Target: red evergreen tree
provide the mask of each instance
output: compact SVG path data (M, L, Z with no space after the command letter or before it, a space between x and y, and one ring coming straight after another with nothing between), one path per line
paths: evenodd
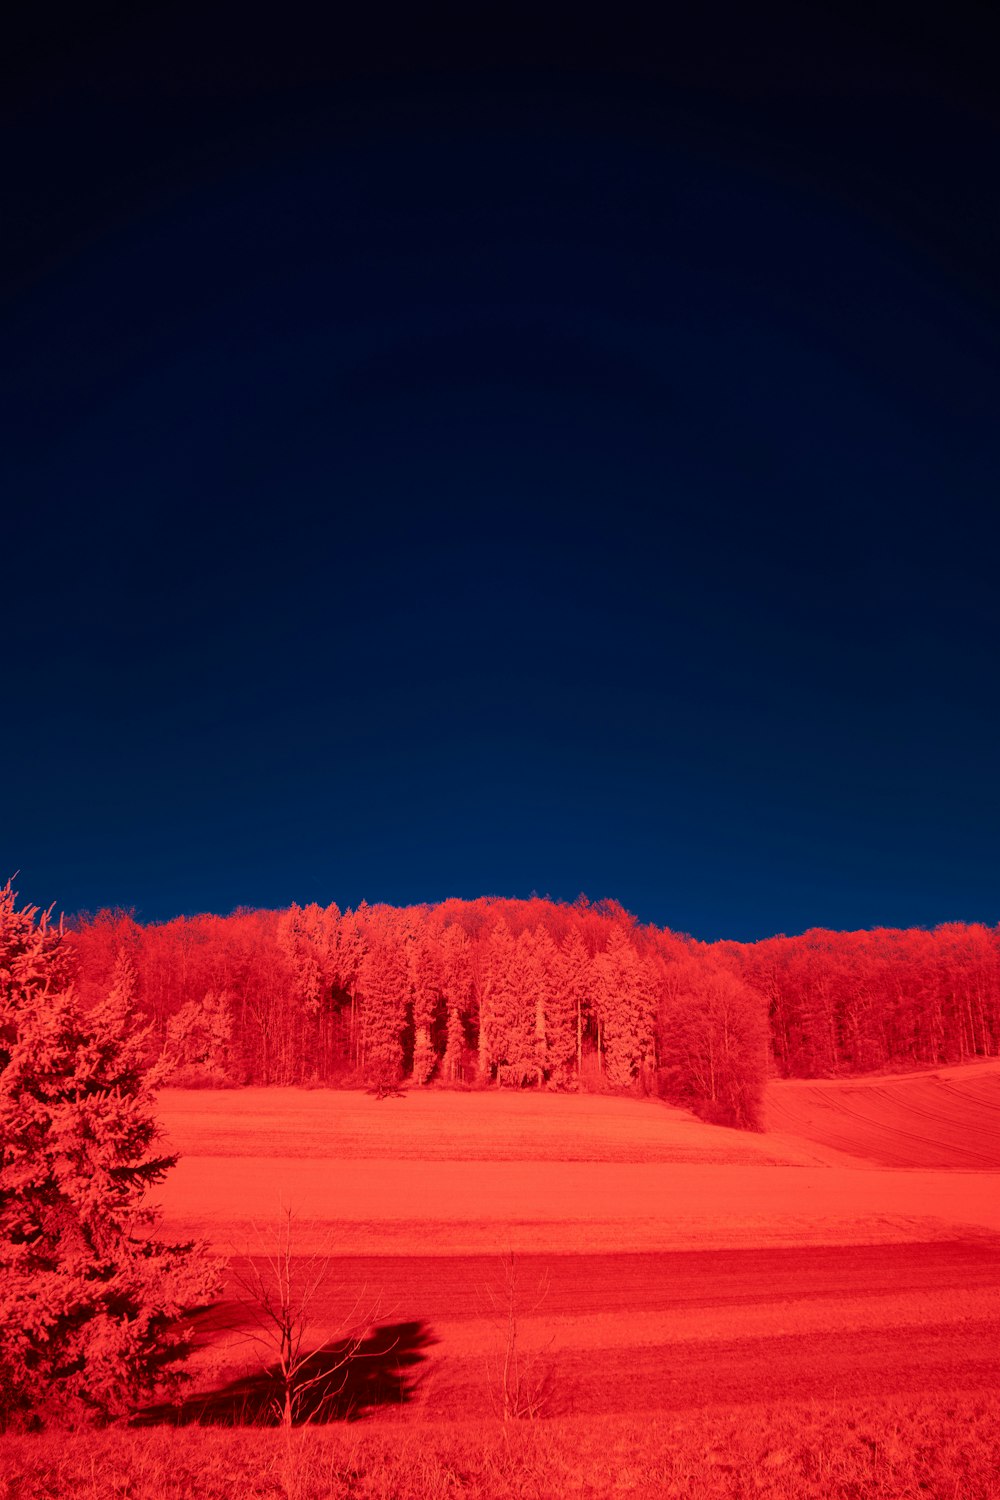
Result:
M430 931L425 912L421 912L408 947L407 958L413 1010L414 1042L412 1076L415 1083L423 1085L429 1082L439 1062L432 1043L432 1030L437 1003L443 984L441 948Z
M10 883L0 893L0 1417L102 1421L128 1412L146 1394L178 1377L177 1362L186 1353L186 1338L174 1330L183 1308L205 1300L215 1289L217 1272L188 1245L163 1244L153 1236L157 1215L144 1198L177 1158L153 1151L158 1131L143 1060L145 1037L133 1022L133 973L126 957L118 961L107 997L84 1015L74 994L64 936L32 908L17 910Z

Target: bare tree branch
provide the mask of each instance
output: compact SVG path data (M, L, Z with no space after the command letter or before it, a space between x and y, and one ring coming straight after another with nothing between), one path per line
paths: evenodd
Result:
M366 1334L381 1315L379 1299L368 1301L366 1287L361 1289L345 1316L339 1319L337 1327L317 1344L307 1337L316 1301L328 1278L333 1251L329 1248L307 1256L296 1255L292 1207L281 1205L274 1230L267 1236L255 1222L253 1229L257 1244L256 1252L247 1251L242 1265L232 1267L232 1277L241 1289L240 1303L259 1330L247 1336L263 1352L262 1367L276 1378L275 1412L283 1426L290 1426L305 1417L304 1395L325 1384L320 1410L344 1390L349 1362L360 1357ZM336 1387L331 1383L339 1370L345 1372Z
M519 1319L537 1314L548 1293L548 1274L544 1274L535 1289L530 1305L524 1306L518 1263L513 1251L509 1250L501 1259L499 1285L488 1285L484 1289L486 1303L498 1334L497 1347L486 1359L486 1376L490 1398L495 1412L505 1423L513 1419L537 1418L544 1413L551 1397L551 1364L543 1357L551 1347L553 1339L549 1339L543 1349L530 1354L525 1353L519 1341Z

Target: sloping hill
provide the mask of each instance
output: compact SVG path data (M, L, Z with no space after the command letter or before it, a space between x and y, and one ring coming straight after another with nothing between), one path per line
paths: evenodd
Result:
M949 1168L960 1170L1000 1170L1000 1058L900 1077L861 1078L846 1080L780 1080L769 1083L766 1096L766 1130L886 1167Z

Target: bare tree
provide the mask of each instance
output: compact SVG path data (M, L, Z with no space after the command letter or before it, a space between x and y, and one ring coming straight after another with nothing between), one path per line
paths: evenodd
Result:
M536 1418L542 1415L549 1403L551 1391L551 1366L546 1356L553 1339L541 1349L527 1354L520 1341L519 1319L534 1316L548 1294L548 1274L544 1274L534 1289L526 1307L517 1259L512 1249L501 1258L499 1282L484 1288L485 1301L498 1335L495 1349L486 1357L487 1384L494 1411L506 1423L511 1420Z
M268 1237L254 1224L257 1248L231 1271L242 1293L238 1300L249 1314L257 1330L248 1336L262 1352L264 1369L275 1380L274 1411L279 1421L285 1428L304 1420L321 1419L344 1389L351 1360L364 1357L362 1348L367 1334L380 1315L379 1300L368 1301L364 1287L334 1330L316 1344L310 1335L320 1309L318 1304L329 1275L332 1251L327 1247L309 1256L296 1254L292 1207L281 1206L274 1232Z

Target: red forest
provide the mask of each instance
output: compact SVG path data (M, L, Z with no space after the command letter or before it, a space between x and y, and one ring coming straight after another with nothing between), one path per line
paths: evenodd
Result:
M70 938L79 960L79 988L85 1005L106 994L115 962L123 952L136 970L138 1003L149 1021L167 1077L185 1084L366 1084L389 1088L401 1081L653 1091L720 1123L759 1128L766 1076L814 1077L943 1064L1000 1051L1000 929L953 923L935 928L841 933L819 929L751 944L705 943L637 921L614 902L484 899L401 908L363 904L353 911L312 905L280 911L247 910L141 925L128 913L105 911L73 920Z

